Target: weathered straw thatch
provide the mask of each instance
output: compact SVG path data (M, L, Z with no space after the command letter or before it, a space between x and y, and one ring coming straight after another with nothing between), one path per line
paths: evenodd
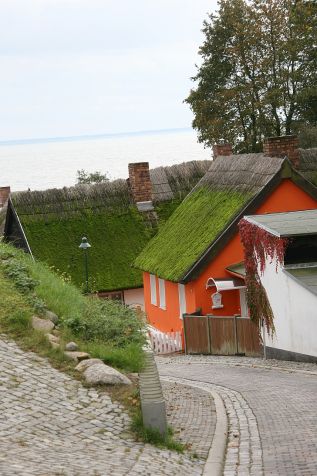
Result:
M264 187L269 180L280 170L282 163L284 159L267 157L260 153L253 153L249 154L245 154L225 156L220 156L214 161L205 175L197 184L193 191L201 187L209 187L217 189L233 190L241 192L250 192L255 193Z
M310 149L300 149L300 164L299 168L304 177L315 185L317 185L317 148Z

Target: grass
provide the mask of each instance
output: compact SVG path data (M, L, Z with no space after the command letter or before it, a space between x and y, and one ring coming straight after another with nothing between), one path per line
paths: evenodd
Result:
M132 422L132 429L139 439L145 442L156 446L162 448L167 448L171 450L183 453L185 449L185 445L178 441L174 439L172 427L168 427L166 435L163 436L158 430L152 428L148 428L143 425L142 415L140 410L134 411Z
M63 343L73 340L77 342L82 350L87 350L94 357L102 358L106 363L126 372L138 372L143 366L143 353L144 335L142 331L144 324L139 316L132 310L116 302L108 300L102 300L95 297L90 298L83 296L77 288L59 276L42 263L33 260L27 255L9 245L0 244L0 269L3 279L3 286L9 283L14 291L15 300L20 298L20 306L10 302L5 309L5 318L2 325L5 332L14 333L14 337L20 337L22 333L26 341L28 337L24 327L28 328L28 318L35 313L40 315L47 308L59 316L59 332ZM44 347L46 351L51 350L45 338L38 337L38 342L29 342L31 347ZM10 300L12 292L8 293L4 291L0 293ZM15 313L14 309L19 311L15 319ZM54 355L58 356L58 352L53 351Z
M210 190L206 187L202 187L186 198L161 228L156 236L148 243L135 262L135 266L143 270L155 274L160 277L171 281L178 282L213 241L251 197L249 193L241 193L236 191Z

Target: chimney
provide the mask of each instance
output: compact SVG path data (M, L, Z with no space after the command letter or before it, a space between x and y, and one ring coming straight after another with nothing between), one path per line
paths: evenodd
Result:
M233 154L231 144L227 143L222 139L221 139L218 144L214 144L213 147L213 156L215 160L218 156L229 156Z
M6 204L8 200L10 193L10 186L5 186L7 187L0 187L0 208L3 208Z
M291 135L287 135L285 136L269 137L264 140L263 149L264 155L271 157L283 157L287 156L294 168L298 168L299 164L299 140L297 136Z
M128 165L129 175L129 179L128 179L130 190L134 203L145 202L152 202L152 185L150 177L149 166L149 162L142 162L138 163L131 163Z

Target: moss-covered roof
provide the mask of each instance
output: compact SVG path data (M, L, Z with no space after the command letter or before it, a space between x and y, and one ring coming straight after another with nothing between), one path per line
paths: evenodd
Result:
M268 157L261 153L253 153L227 156L219 156L211 165L207 172L197 184L193 190L170 217L160 231L146 246L135 261L135 266L165 279L177 282L182 280L222 233L226 230L248 203L281 171L282 167L290 168L290 164L285 158ZM313 183L317 184L317 158L317 148L308 150L300 150L300 175Z
M135 266L141 269L155 274L162 278L176 282L182 280L186 273L247 204L272 178L281 169L284 159L266 157L262 154L241 154L241 155L225 157L221 156L214 161L205 175L161 228L159 232L146 246L135 261Z
M148 244L135 261L136 266L171 281L179 281L192 264L199 258L208 246L224 228L224 227L250 198L250 194L234 191L214 191L202 186L184 200L160 231Z
M24 231L34 257L45 262L70 276L74 283L81 286L84 281L83 264L83 253L78 247L83 236L87 236L91 248L89 252L89 272L91 289L108 291L138 287L142 286L142 271L131 266L136 257L178 206L188 191L205 173L210 164L206 161L185 165L173 166L172 173L169 167L159 168L164 171L156 174L154 168L154 188L157 193L167 175L175 177L174 181L167 182L173 194L157 196L154 203L155 213L140 213L132 202L126 180L121 180L93 185L84 185L67 188L42 191L12 193L11 199ZM176 180L179 184L179 193L174 193ZM184 169L186 173L180 173L180 169Z

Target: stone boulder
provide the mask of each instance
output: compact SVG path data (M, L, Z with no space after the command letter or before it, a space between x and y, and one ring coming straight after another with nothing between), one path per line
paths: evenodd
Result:
M50 320L51 321L56 325L59 319L57 315L51 311L50 310L46 310L45 313L45 318Z
M46 334L46 336L48 340L53 348L59 348L60 346L60 341L59 337L52 334Z
M83 372L89 367L93 365L99 364L103 364L103 362L101 359L95 358L91 358L93 359L86 359L80 362L75 368L77 370L81 372Z
M36 316L33 316L32 319L32 327L36 330L40 331L46 334L46 333L50 333L54 328L55 327L54 323L47 319L43 319Z
M82 360L89 359L90 357L90 355L88 353L84 352L71 351L68 351L64 352L65 355L76 362L81 362Z
M83 375L85 379L87 384L92 385L110 385L123 384L128 385L133 384L127 377L111 367L108 366L103 363L91 365L84 371Z
M66 344L65 349L67 351L77 351L78 349L78 345L74 342L70 342Z

